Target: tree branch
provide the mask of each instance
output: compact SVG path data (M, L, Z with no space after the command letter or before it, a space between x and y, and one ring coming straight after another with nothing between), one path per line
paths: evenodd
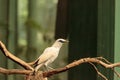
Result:
M99 76L103 78L105 80L109 80L106 78L107 77L103 75L97 68L93 63L90 63L94 68Z
M57 69L49 71L43 72L43 76L46 77L52 76L52 75L56 74L67 71L68 70L74 67L84 63L96 63L103 66L103 67L107 68L111 68L111 69L115 67L119 67L120 65L119 61L118 63L110 64L108 64L104 62L103 61L98 59L99 58L82 58L84 59L80 59L69 64L62 68Z
M35 64L37 60L34 61L30 63L27 63L19 58L15 56L7 50L4 44L0 41L0 48L4 55L13 61L17 63L26 69L27 70L17 69L10 69L10 70L3 68L0 67L0 73L5 74L10 74L8 75L13 74L18 74L29 75L25 77L29 77L29 78L28 80L36 78L36 80L37 80L37 79L39 75L39 79L41 74L42 75L44 79L44 80L48 79L45 77L49 77L51 76L59 73L64 72L76 66L80 65L84 63L90 63L94 67L98 74L99 75L103 78L103 79L108 80L103 74L99 72L97 68L93 63L97 63L97 64L101 65L106 68L111 68L118 77L120 78L120 74L114 70L114 67L120 67L120 62L116 63L112 63L107 60L106 59L102 57L90 58L83 58L73 62L69 64L62 68L60 68L53 70L43 72L39 72L41 73L37 72L38 73L40 73L36 75L38 76L35 75L36 73L34 75L34 68L32 67L31 66Z
M49 77L55 74L56 74L67 71L68 70L76 66L80 65L84 63L96 63L100 65L101 65L106 68L110 68L113 69L115 67L119 67L120 65L119 61L118 63L111 64L113 63L110 64L106 62L106 63L101 60L102 59L96 58L83 58L81 59L80 59L69 64L62 68L59 68L54 70L46 71L42 73L43 75L43 77ZM27 70L14 69L8 70L9 69L0 68L0 73L5 74L27 74L28 75L34 72L35 71ZM99 75L101 75L100 73Z
M115 67L119 67L120 65L120 63L108 64L102 61L97 58L82 58L84 59L80 59L69 64L62 68L60 68L53 70L43 72L43 76L46 77L52 76L52 75L67 71L68 70L74 67L84 63L96 63L101 65L106 68L111 68L111 69ZM8 70L9 69L0 68L0 73L7 74L29 74L34 72L35 71L27 70L14 69Z
M13 61L17 63L23 67L28 70L35 70L33 68L24 61L10 53L6 48L4 44L0 41L0 47L1 51L5 54L4 55Z
M113 70L114 67L120 67L120 62L116 63L113 64L108 61L104 58L100 57L95 57L97 58L83 58L73 62L69 64L62 68L60 68L53 70L47 71L40 73L42 74L44 78L52 76L52 75L67 71L68 70L74 67L84 63L92 63L90 64L96 63L103 66L103 67L107 68L111 68ZM1 51L5 54L4 55L13 61L17 63L26 69L28 70L16 69L11 69L9 70L4 68L0 68L0 73L5 74L22 74L29 75L34 73L34 69L29 65L34 65L36 61L29 63L27 63L24 61L15 56L8 51L3 43L0 41L0 47ZM99 75L105 79L107 80L107 78L99 72L95 66L94 67L98 74ZM119 72L118 74L115 70L116 75L120 77Z
M29 74L33 72L34 71L28 70L16 69L10 69L10 70L3 68L0 67L0 73L5 74L10 74L8 75L13 74Z

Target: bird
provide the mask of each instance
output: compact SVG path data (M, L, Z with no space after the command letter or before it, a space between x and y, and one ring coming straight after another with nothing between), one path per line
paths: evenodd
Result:
M60 38L56 40L51 47L47 47L39 57L36 61L35 66L34 70L35 68L35 72L36 72L43 66L45 66L48 70L48 68L52 69L54 69L48 66L48 65L52 63L58 56L60 49L61 48L63 44L68 42L69 41L61 38Z

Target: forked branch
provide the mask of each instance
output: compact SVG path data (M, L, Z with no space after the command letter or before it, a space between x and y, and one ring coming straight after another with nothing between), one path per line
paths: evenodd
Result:
M106 68L110 68L113 69L115 67L119 67L120 65L119 61L118 63L110 64L104 62L100 59L97 57L95 58L83 58L73 62L69 64L62 68L57 69L45 72L43 74L44 77L48 77L53 75L56 74L63 72L65 72L65 71L70 69L76 66L80 65L84 63L96 63L100 65L101 65ZM101 56L101 58L102 58L102 57ZM104 59L104 58L103 57L103 59ZM118 75L119 75L119 74L118 73Z
M99 75L105 79L107 80L107 78L103 75L101 74L103 73L100 73L93 63L96 63L103 66L103 67L112 69L112 71L114 67L120 67L120 62L116 63L111 63L104 58L100 57L97 57L93 58L83 58L75 61L69 64L62 68L59 68L57 69L44 72L39 73L42 74L44 78L49 77L56 74L67 71L68 70L76 66L80 65L84 63L91 63L97 72L98 74ZM35 62L29 63L27 63L24 61L15 56L8 51L3 43L0 41L0 47L1 51L5 54L4 55L13 61L17 63L26 69L26 70L17 69L13 69L9 70L4 68L0 68L0 73L5 74L18 74L29 75L34 74L34 68L29 65L33 65L34 63ZM120 74L115 71L114 71L119 78L120 76Z
M6 47L0 40L0 47L1 51L5 54L4 55L13 61L17 63L23 67L28 70L35 70L33 68L24 61L10 53L6 48Z

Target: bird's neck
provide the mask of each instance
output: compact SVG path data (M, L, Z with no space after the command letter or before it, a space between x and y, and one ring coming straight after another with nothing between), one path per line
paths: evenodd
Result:
M52 46L52 47L61 48L62 47L62 43L55 42Z

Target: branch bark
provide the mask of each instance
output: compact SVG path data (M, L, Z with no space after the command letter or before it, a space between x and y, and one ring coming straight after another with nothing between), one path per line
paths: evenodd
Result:
M5 54L4 55L13 61L17 63L23 67L28 70L35 70L33 68L24 61L10 53L6 48L6 47L0 40L0 47L1 51Z
M14 74L22 74L27 75L33 72L34 71L28 70L16 69L10 69L10 70L3 68L0 67L0 73L5 74L9 74L7 75Z
M29 65L34 65L36 61L30 63L27 63L25 61L22 60L10 53L9 51L6 49L5 45L0 41L0 48L4 55L10 59L15 62L17 63L26 69L26 70L22 70L22 69L10 69L10 70L3 68L0 67L0 72L1 74L9 74L10 75L10 74L23 74L23 75L28 75L26 77L28 77L29 79L26 79L26 80L34 80L34 78L36 78L36 80L39 80L37 79L38 77L40 78L39 75L42 75L42 77L43 79L42 80L46 80L47 78L46 77L49 77L53 75L57 74L62 72L64 72L74 67L83 64L83 63L91 63L91 64L96 63L103 66L103 67L105 67L105 68L111 68L113 70L114 67L120 67L120 62L117 63L111 63L104 58L101 57L95 57L95 58L83 58L75 61L67 65L64 67L63 68L59 68L54 70L46 71L45 72L41 72L39 73L39 71L36 73L35 74L37 74L37 76L36 75L34 75L34 68ZM118 77L120 77L120 74L115 71L115 72ZM95 70L96 69L96 71L98 71L94 65ZM99 75L102 75L101 73ZM104 79L107 79L104 77ZM38 72L39 74L37 74Z
M84 58L80 59L69 64L62 68L59 68L54 70L46 71L42 73L43 75L43 77L49 77L56 74L67 71L68 70L76 66L80 65L84 63L96 63L100 65L101 65L106 68L110 68L113 69L115 67L119 67L120 65L119 61L118 63L116 63L112 64L111 62L111 64L107 63L106 63L100 59L98 58ZM34 72L34 71L29 70L25 70L15 69L10 70L2 68L0 68L0 73L7 74L30 74Z
M111 68L111 69L115 67L119 67L120 66L120 62L112 64L110 64L106 63L101 60L100 60L97 58L82 58L84 59L80 59L69 64L62 68L57 69L45 72L43 72L43 76L46 77L52 76L52 75L56 74L67 71L68 70L74 67L84 63L96 63L103 66L103 67L107 68ZM102 58L102 57L101 56L101 58ZM104 58L103 57L103 59L104 59Z

